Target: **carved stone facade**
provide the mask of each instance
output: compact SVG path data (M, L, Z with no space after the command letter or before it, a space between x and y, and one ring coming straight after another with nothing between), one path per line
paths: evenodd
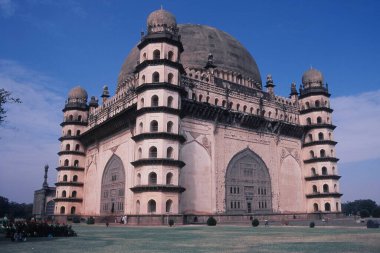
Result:
M305 72L299 94L292 83L290 98L275 95L275 84L271 75L267 76L265 86L261 82L261 76L255 61L246 49L230 35L211 27L196 25L177 25L175 17L165 10L157 10L148 17L147 34L143 34L140 43L133 49L122 67L115 95L109 96L108 86L103 88L101 106L94 96L87 103L87 92L79 86L70 91L64 110L57 182L56 215L108 216L113 215L208 215L212 214L243 215L258 214L340 212L339 180L332 120L328 89L320 72L314 69Z

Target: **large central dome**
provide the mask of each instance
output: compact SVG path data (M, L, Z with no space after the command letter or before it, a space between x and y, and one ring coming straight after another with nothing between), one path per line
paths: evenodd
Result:
M230 35L222 31L212 27L203 25L184 24L178 25L180 37L185 51L181 54L181 62L185 68L203 69L207 65L208 56L211 52L213 56L214 63L218 69L222 70L235 72L240 74L245 77L253 79L255 83L261 83L261 76L257 65L251 54L246 50L242 44ZM137 47L134 47L123 64L119 77L119 83L120 83L133 72L137 64L139 56L139 52Z

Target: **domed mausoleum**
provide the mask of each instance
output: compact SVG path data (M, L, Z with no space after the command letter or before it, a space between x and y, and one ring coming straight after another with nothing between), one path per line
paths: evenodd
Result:
M95 95L88 101L88 93L81 87L75 87L69 93L63 112L61 146L59 160L54 213L57 219L64 219L72 215L87 217L92 216L101 221L111 217L125 220L130 224L166 224L169 217L179 223L203 222L211 215L217 216L219 221L248 221L252 215L282 219L284 214L306 218L322 214L332 216L341 213L341 197L335 145L329 91L321 72L312 68L303 73L302 82L298 90L295 83L289 84L290 92L289 97L278 96L275 91L276 83L270 74L262 79L257 63L248 50L237 40L225 32L206 25L178 24L175 16L162 8L148 15L146 32L136 46L132 48L121 68L115 94L110 94L107 86L99 89L100 101Z

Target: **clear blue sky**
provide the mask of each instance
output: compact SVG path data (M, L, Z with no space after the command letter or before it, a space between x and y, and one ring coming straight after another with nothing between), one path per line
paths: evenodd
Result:
M0 86L10 90L25 102L21 105L10 106L8 122L0 131L0 194L16 201L32 202L32 191L41 187L43 166L47 162L51 168L49 181L52 185L55 180L58 156L61 113L65 98L70 88L79 84L87 89L89 95L99 96L103 85L107 84L113 93L121 65L131 49L139 40L141 30L145 30L147 16L162 5L176 16L178 23L206 24L223 30L235 37L249 50L257 62L263 79L270 73L275 81L277 94L288 96L291 81L300 84L302 73L312 66L322 71L330 88L334 110L334 124L338 125L335 136L338 142L337 153L340 158L341 190L344 194L343 200L371 198L380 203L380 135L378 131L380 125L380 1L329 1L325 0L311 1L296 0L282 1L148 1L90 0L84 1L65 0L0 0Z

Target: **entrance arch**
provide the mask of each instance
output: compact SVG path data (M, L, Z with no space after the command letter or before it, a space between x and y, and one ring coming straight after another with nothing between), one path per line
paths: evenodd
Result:
M103 174L101 186L101 196L100 215L113 215L124 214L124 206L125 184L125 171L121 160L118 156L114 155L109 159L106 165Z
M251 150L247 148L239 152L232 158L227 167L225 184L226 196L226 213L231 214L244 214L256 212L272 212L272 198L271 181L268 169L262 159L255 153Z

